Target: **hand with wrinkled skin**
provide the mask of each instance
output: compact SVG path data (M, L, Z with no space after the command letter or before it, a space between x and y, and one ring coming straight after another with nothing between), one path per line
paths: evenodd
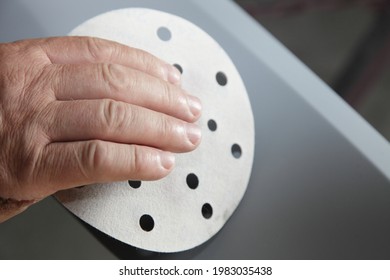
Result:
M201 109L200 101L180 88L180 73L172 66L143 51L101 39L85 37L61 37L55 38L28 40L0 45L0 223L22 211L30 205L58 191L86 184L126 180L153 180L165 177L174 167L174 157L173 152L189 152L198 146L201 136L199 127L194 122L200 117Z

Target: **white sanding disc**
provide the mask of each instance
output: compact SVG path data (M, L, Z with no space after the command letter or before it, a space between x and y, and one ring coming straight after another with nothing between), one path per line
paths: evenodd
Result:
M170 63L180 65L182 72L182 87L201 99L203 107L202 115L198 122L202 130L202 142L196 151L176 155L176 168L165 178L157 181L127 182L118 182L107 184L99 184L63 191L56 195L59 201L78 217L99 230L121 241L136 247L157 252L174 252L186 250L204 243L220 230L235 210L244 195L250 176L254 153L254 123L250 103L243 83L238 72L229 57L216 41L195 25L177 16L149 9L132 8L112 11L93 18L85 22L72 31L70 35L83 35L100 37L145 50Z

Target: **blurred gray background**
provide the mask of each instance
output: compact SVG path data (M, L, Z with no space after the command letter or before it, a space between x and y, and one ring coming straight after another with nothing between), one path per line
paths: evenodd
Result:
M389 1L358 1L304 0L275 1L236 0L247 12L257 20L311 69L338 93L382 134L389 140L390 136L390 71L389 67L390 45L390 28ZM118 258L92 236L88 229L81 226L75 231L71 228L75 226L74 217L66 212L53 198L49 198L0 226L0 259L27 259L31 258L50 259L92 259L113 259ZM21 6L17 16L26 22L30 20L33 27L35 23ZM15 26L17 34L29 34L36 31L25 30L25 25ZM64 30L71 30L74 26L67 26L69 22L63 21ZM52 14L46 15L53 20L64 20ZM4 22L8 22L6 17L15 17L10 14L2 14ZM7 6L10 2L5 1L0 3L0 9ZM354 252L346 252L344 256L339 254L339 258L353 255ZM84 18L83 11L74 10L78 16ZM66 241L58 240L58 236L63 236L66 232ZM293 251L286 258L296 258ZM61 251L56 251L57 243ZM306 257L316 257L306 253ZM53 236L47 236L48 231ZM369 253L363 256L370 257ZM85 251L79 249L85 247ZM226 225L231 228L231 224Z
M388 140L390 139L390 1L386 0L235 0L241 6L279 40L302 61L341 96Z

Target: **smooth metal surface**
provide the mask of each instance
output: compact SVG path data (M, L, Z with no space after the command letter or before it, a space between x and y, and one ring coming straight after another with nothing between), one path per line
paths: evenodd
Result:
M117 1L87 0L83 1L15 0L0 3L0 42L32 37L63 35L85 20L103 12L120 8L136 6L158 9L184 17L201 27L218 41L228 53L236 65L246 85L254 113L256 129L256 148L252 177L242 203L220 233L199 249L182 254L158 256L164 258L239 259L243 258L268 259L353 259L390 258L390 156L390 144L374 130L304 66L256 23L230 1L221 0L209 1L177 1L173 0L157 1ZM95 240L84 228L56 203L49 199L16 218L0 225L0 258L113 258L114 256Z

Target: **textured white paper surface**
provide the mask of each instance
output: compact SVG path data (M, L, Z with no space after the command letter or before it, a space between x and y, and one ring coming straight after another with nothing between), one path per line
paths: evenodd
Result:
M142 249L161 252L174 252L186 250L204 243L220 230L235 210L244 195L250 176L254 153L254 122L250 104L245 88L237 70L223 49L206 33L188 21L173 15L149 9L132 8L112 11L93 18L82 24L72 31L70 35L86 35L104 38L146 50L172 64L178 64L183 68L182 85L187 91L201 99L203 107L202 116L198 122L202 129L202 141L198 149L190 153L177 155L175 168L171 174L162 180L151 182L142 182L139 188L132 188L127 181L108 184L99 184L60 192L55 196L68 209L84 221L103 232L123 242ZM154 227L149 231L145 231L140 224L140 220L143 215L147 215L154 221ZM186 181L188 174L195 174L199 183L195 189L190 188ZM164 41L158 35L158 30L162 27L170 32L170 40ZM221 71L227 78L227 85L220 85L217 81L216 76ZM212 207L211 217L204 217L202 209L206 203ZM232 152L232 146L241 148L241 154L236 158ZM214 120L217 125L215 132L208 127L209 120Z

